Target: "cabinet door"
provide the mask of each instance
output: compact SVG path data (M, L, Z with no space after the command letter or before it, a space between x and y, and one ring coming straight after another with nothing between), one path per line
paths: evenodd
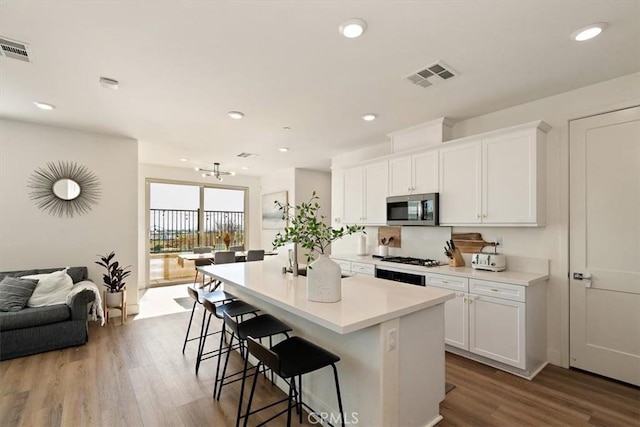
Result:
M522 369L526 369L525 334L525 303L469 294L469 350L474 353Z
M439 161L440 169L440 225L472 224L481 222L481 144L479 140L473 142L440 149Z
M456 292L455 298L445 302L444 310L445 320L445 343L452 346L466 350L469 350L468 333L468 313L467 294L460 292Z
M389 195L406 195L411 193L412 184L411 167L411 156L393 159L389 161Z
M375 265L366 263L352 262L351 265L351 272L359 274L362 274L370 276L374 276L375 274Z
M413 155L412 160L413 186L412 184L413 193L433 193L439 191L439 166L438 149L424 153Z
M347 260L333 259L333 261L337 263L340 266L342 273L350 274L352 270L351 267L351 262Z
M343 204L344 208L343 223L351 224L356 223L362 223L364 219L364 212L363 214L364 204L363 202L364 198L363 188L364 184L362 167L355 167L344 171L343 196Z
M503 224L536 223L537 206L536 145L536 135L535 130L484 140L482 144L482 222L490 224Z
M388 193L389 171L388 161L384 161L364 166L364 216L362 223L372 225L382 225L386 224L386 198ZM344 197L351 197L347 192Z

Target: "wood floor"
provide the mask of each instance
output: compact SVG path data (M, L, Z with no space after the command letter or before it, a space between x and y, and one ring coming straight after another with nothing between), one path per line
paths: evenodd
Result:
M0 362L0 426L234 426L239 384L232 384L224 389L219 403L211 398L215 365L215 359L204 361L198 376L194 373L195 342L183 357L181 348L189 313L181 313L126 322L122 327L117 319L104 328L91 321L89 343L83 346ZM479 426L565 425L640 426L640 390L584 373L549 366L531 382L448 353L447 358L447 380L456 385L441 405L442 426L474 425ZM258 406L284 394L265 381L261 381L257 391ZM276 426L285 425L286 417L282 416L268 424ZM269 414L258 414L250 425L267 418ZM234 369L239 367L239 357L233 357Z

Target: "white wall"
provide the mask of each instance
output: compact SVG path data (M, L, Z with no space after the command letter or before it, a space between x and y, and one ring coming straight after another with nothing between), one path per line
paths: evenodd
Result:
M568 121L574 119L640 104L640 72L615 79L456 123L451 131L455 139L542 119L553 127L547 135L547 226L538 228L512 227L454 227L451 232L481 232L485 240L490 241L499 236L503 238L503 247L501 251L507 255L544 258L549 259L551 272L547 290L547 355L551 363L567 367L569 362L568 315L568 186L569 151L568 146ZM437 242L434 230L402 227L403 248L396 253L419 256L429 251L418 252L420 247ZM346 238L334 245L334 253L355 253L358 247L354 238ZM373 250L377 236L377 228L367 227L369 250ZM346 164L345 159L363 160L362 156L343 155L331 164ZM334 197L333 217L340 216L341 202ZM338 178L333 185L342 185ZM439 253L440 249L435 248L435 253Z
M245 214L248 226L247 231L247 241L245 245L248 249L263 249L260 222L260 178L251 176L238 175L234 176L225 176L223 182L219 182L211 177L203 177L191 168L170 167L148 164L140 164L138 171L138 197L137 201L138 211L138 227L141 231L138 241L139 267L139 288L147 287L147 279L148 252L146 239L148 235L147 228L148 215L146 214L147 180L169 181L178 183L193 184L205 184L222 187L239 188L248 188L248 201Z
M105 254L116 251L118 261L126 265L132 265L132 274L127 281L130 285L137 283L139 273L136 243L137 230L137 189L134 184L137 178L137 141L129 138L108 136L61 128L0 119L0 271L71 266L88 266L90 279L101 285L103 269L94 263L97 259L96 254ZM36 168L58 160L72 161L85 166L99 178L102 192L100 199L90 212L70 218L53 216L37 207L28 195L27 181ZM128 292L127 296L131 314L137 312L138 292Z
M288 191L288 204L295 205L309 200L313 191L317 192L322 213L327 217L327 223L329 223L331 215L331 173L297 168L289 168L261 176L262 195L283 191ZM263 228L262 233L263 244L265 249L270 250L272 241L279 230L264 230ZM277 250L284 266L287 262L288 251L292 246L291 244ZM306 259L301 249L297 260L301 263L305 263Z

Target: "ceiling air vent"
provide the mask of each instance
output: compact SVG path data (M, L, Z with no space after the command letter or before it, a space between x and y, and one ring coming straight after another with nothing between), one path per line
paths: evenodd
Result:
M254 157L258 156L258 154L252 153L243 152L239 154L238 153L237 157L244 158Z
M2 56L19 60L26 62L31 62L28 46L26 43L21 42L13 40L0 36L0 51Z
M415 72L414 72L404 78L415 84L423 87L427 87L447 81L459 74L441 61L437 61L423 69Z

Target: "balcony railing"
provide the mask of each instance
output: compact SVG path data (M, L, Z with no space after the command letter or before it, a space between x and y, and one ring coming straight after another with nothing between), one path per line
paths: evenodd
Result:
M199 210L150 209L150 250L152 254L156 253L179 252L192 251L194 247L203 246L212 246L218 250L225 249L224 236L228 232L231 239L229 246L244 245L245 237L245 221L244 212L222 211L203 211L203 225L199 224Z

